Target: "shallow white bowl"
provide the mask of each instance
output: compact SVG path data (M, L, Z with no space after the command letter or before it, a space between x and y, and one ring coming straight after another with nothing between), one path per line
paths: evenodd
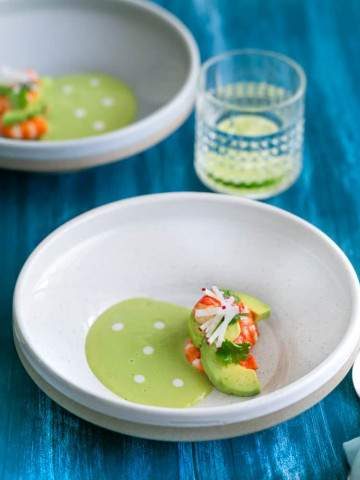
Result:
M22 68L30 66L47 75L57 75L98 70L121 78L133 88L138 99L139 109L137 121L131 125L120 130L84 139L64 141L19 141L0 138L0 167L15 169L41 171L58 171L78 169L106 163L130 156L155 144L167 136L182 124L192 109L199 66L199 53L193 37L183 24L163 8L144 0L66 0L62 2L54 2L50 0L1 0L0 5L0 63Z
M174 429L173 440L181 429L189 429L189 435L179 433L178 438L194 439L193 432L196 426L197 439L246 433L261 429L295 415L318 401L338 384L350 368L358 348L360 337L358 280L347 258L331 240L317 229L299 218L279 209L253 201L212 194L190 193L176 193L141 197L111 204L91 211L69 222L50 235L32 254L20 274L14 296L14 332L16 344L26 367L45 383L41 386L56 399L54 392L95 413L123 421ZM263 391L258 397L245 399L214 393L197 406L185 409L172 409L139 405L123 400L104 387L91 372L85 358L84 343L88 329L97 316L113 303L134 296L145 295L190 306L196 298L201 286L217 284L240 289L258 296L271 305L273 313L270 319L260 323L261 336L257 349ZM229 426L228 431L219 429L218 434L209 428ZM158 438L150 432L142 435Z

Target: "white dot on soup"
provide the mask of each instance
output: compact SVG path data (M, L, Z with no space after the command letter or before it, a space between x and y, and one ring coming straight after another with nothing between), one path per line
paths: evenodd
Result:
M109 97L103 97L101 100L101 104L106 107L109 107L113 106L115 102L113 98Z
M93 124L93 129L97 131L100 131L105 129L105 123L102 121L95 121Z
M150 355L154 353L154 348L151 346L145 346L143 349L143 353L146 355Z
M158 321L154 323L154 327L159 330L161 330L165 328L165 326L164 322L160 321Z
M74 113L75 117L80 118L82 118L86 116L86 110L83 108L78 108L74 110Z
M112 324L112 330L115 331L120 331L124 328L124 324L120 322L119 322Z
M62 86L62 92L66 95L67 95L71 94L73 90L73 86L67 84Z
M100 83L99 79L97 78L91 78L90 81L90 85L94 87L98 86Z
M145 377L142 375L140 374L138 374L134 376L134 381L135 383L139 383L139 384L144 382L145 381Z
M184 383L182 379L176 378L172 381L173 386L179 388L179 387L183 387L184 385Z

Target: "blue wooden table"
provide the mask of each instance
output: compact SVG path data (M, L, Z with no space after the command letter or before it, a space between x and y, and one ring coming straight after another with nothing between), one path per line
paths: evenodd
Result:
M27 376L15 353L11 329L11 302L15 281L23 262L39 241L56 227L76 215L96 206L123 198L147 193L186 190L206 190L196 178L193 168L193 117L178 132L151 150L116 164L78 173L59 175L41 175L0 171L0 479L48 480L55 479L188 480L309 479L324 480L345 479L348 471L341 443L360 434L360 402L354 393L350 375L322 402L297 418L263 432L230 440L189 444L161 443L122 436L91 425L69 414L46 397ZM320 227L342 247L356 268L360 268L360 72L359 49L360 2L347 0L326 0L320 3L309 0L162 0L162 4L183 20L193 32L200 46L202 58L233 48L252 47L271 49L290 55L302 64L308 75L307 115L304 172L295 186L270 202L295 213Z

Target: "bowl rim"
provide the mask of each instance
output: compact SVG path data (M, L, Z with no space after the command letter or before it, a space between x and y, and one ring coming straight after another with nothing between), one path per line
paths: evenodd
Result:
M305 220L287 211L274 206L248 199L212 193L186 192L174 192L148 195L113 202L88 211L72 219L56 229L40 243L26 261L17 279L13 300L13 331L24 354L34 369L56 388L77 401L96 411L128 420L152 424L184 426L222 425L259 418L291 406L313 394L335 377L360 344L360 295L358 278L349 260L339 246L322 231ZM334 253L340 261L349 280L350 290L353 305L348 326L343 337L333 352L310 372L291 383L272 392L242 402L219 406L179 408L159 407L133 403L121 398L114 400L104 398L79 387L48 366L31 347L31 343L20 327L26 320L26 312L22 311L21 300L26 283L26 278L35 260L47 246L57 241L59 235L68 234L72 228L114 210L138 207L144 204L154 203L195 202L199 200L218 203L242 205L274 214L304 227L309 233L321 239Z
M198 47L192 34L188 28L174 14L162 7L148 0L111 0L110 4L127 4L143 11L145 15L152 14L167 23L178 35L187 51L189 59L189 68L185 79L182 85L175 95L167 101L164 105L145 117L130 124L122 128L109 132L78 139L60 140L48 140L40 141L7 139L0 136L0 148L5 147L9 149L23 149L27 150L35 147L40 151L51 149L52 150L60 148L90 147L107 142L116 141L120 141L140 131L149 130L151 126L157 123L161 124L173 110L175 105L182 105L191 96L195 96L196 85L200 68L200 55ZM81 6L87 6L86 2L77 2ZM7 3L6 0L1 0L0 5ZM71 7L77 5L70 3Z
M206 100L222 108L226 108L230 110L246 113L266 112L270 110L279 110L291 106L305 97L306 92L307 80L305 72L302 66L295 60L284 54L270 50L247 48L241 48L228 51L209 58L201 65L197 89L198 94L202 94ZM213 92L205 88L206 78L210 68L220 63L225 60L237 57L246 57L246 56L270 58L274 59L293 69L296 73L299 80L299 84L295 91L289 97L270 106L252 107L240 107L226 100L221 100L216 97Z

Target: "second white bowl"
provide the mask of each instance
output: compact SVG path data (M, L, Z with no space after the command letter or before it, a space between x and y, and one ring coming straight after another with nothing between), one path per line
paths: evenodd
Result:
M19 2L5 0L0 3L0 57L2 63L21 68L31 67L46 75L58 75L91 71L98 71L118 76L134 89L139 105L138 117L136 122L120 130L84 139L64 141L19 141L0 138L0 167L15 169L41 171L55 171L72 170L106 163L130 156L155 144L170 134L182 124L192 109L199 66L199 53L193 37L184 25L170 13L158 6L144 0L103 0L99 3L89 0L74 0L70 2L54 2L50 0ZM12 41L9 49L9 37Z

